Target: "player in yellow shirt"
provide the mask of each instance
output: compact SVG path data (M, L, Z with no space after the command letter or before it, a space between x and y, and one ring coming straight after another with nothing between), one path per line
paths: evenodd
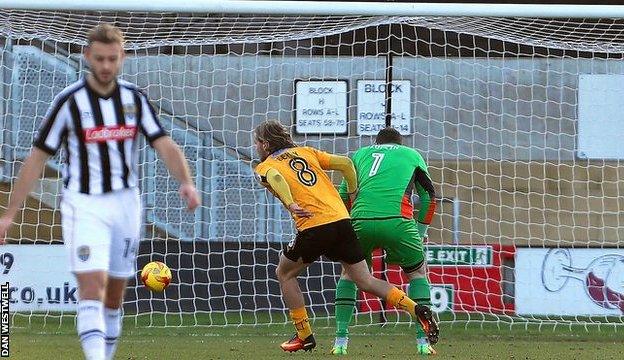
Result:
M344 270L360 289L378 296L397 308L407 311L418 319L432 343L437 342L438 328L428 308L417 304L402 291L387 282L373 277L370 272L360 245L351 224L349 213L325 170L338 170L344 175L350 197L354 199L357 192L357 178L353 164L348 157L334 155L309 147L300 147L295 144L287 130L278 121L265 121L254 130L256 149L262 161L255 169L260 182L276 196L292 214L296 224L297 234L280 256L276 272L283 298L297 332L293 338L279 345L285 351L312 350L316 345L309 322L302 293L296 277L323 254L331 260L340 262Z

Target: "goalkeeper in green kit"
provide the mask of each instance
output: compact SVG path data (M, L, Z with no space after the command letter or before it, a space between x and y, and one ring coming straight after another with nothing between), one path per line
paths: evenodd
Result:
M339 192L342 198L351 208L352 223L370 266L372 250L382 247L386 253L385 262L389 264L398 264L410 279L408 296L418 304L430 306L430 289L426 273L426 266L423 248L423 241L427 236L427 230L436 208L435 191L423 157L414 149L401 145L401 135L397 130L388 127L381 130L376 137L376 145L361 148L353 154L352 159L356 168L359 190L354 202L350 204L345 181L340 186ZM356 284L343 272L336 288L336 338L331 354L342 355L347 353L348 339L348 328L355 309L357 294ZM436 353L420 325L416 326L417 347L419 354L432 355ZM419 196L421 205L416 222L413 217L412 192L415 190Z

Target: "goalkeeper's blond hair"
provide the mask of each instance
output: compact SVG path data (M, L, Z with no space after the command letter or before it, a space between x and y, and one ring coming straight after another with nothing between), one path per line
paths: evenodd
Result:
M287 129L279 122L274 120L267 120L256 127L255 132L256 140L265 141L269 144L267 150L269 154L281 149L296 147L296 145Z
M121 30L117 27L111 24L107 23L103 23L96 26L90 30L87 37L89 46L94 42L99 42L107 44L119 43L119 44L123 45L125 41L124 36Z

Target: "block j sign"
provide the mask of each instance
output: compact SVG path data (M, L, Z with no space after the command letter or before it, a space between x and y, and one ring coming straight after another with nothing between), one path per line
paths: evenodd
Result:
M503 302L502 264L505 259L513 259L515 248L511 246L492 245L482 246L446 246L430 245L424 247L428 265L428 275L431 288L432 307L435 312L449 311L484 311L500 313L513 312L513 304ZM383 265L381 250L376 250L373 255L372 273L377 277L384 275L390 282L407 290L409 281L398 265ZM373 296L362 293L360 311L377 311L381 309L381 302Z

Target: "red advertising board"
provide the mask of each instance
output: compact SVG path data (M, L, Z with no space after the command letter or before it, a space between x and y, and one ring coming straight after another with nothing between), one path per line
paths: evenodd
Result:
M514 246L497 245L460 245L456 246L440 245L425 245L425 251L428 264L428 275L432 290L432 306L434 311L439 312L447 311L464 312L484 312L513 314L514 310L513 301L504 301L503 290L503 264L508 260L513 261L515 250ZM408 281L399 266L382 264L382 251L376 249L373 255L373 274L379 278L384 274L391 283L401 286L403 290L407 291ZM379 311L382 303L372 294L360 293L360 311Z

